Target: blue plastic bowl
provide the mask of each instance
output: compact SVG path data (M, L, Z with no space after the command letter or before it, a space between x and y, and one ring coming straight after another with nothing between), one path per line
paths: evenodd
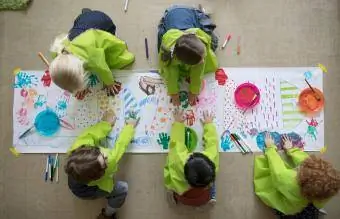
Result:
M37 132L43 136L47 136L48 137L54 135L60 128L60 121L56 113L51 110L44 110L37 115L35 119L35 123L34 124L37 131Z

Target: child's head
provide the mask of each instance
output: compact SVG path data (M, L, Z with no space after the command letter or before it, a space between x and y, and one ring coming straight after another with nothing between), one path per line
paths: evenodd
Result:
M96 147L89 147L83 146L78 148L71 153L67 160L65 167L65 172L77 181L85 183L96 180L100 179L104 175L106 167L106 162L104 157L100 151L100 149Z
M190 186L195 188L200 187L206 187L210 184L215 181L215 170L216 168L214 164L208 157L201 153L193 153L189 158L186 163L184 167L184 171L185 177Z
M177 40L175 45L174 52L175 56L181 61L186 64L191 65L195 65L199 63L204 59L205 51L205 44L194 34L184 34Z
M82 90L86 87L85 73L84 66L84 61L73 55L66 52L64 46L63 42L67 39L67 34L62 34L57 36L50 48L51 53L57 56L55 58L51 63L49 69L53 82L59 87L72 93Z
M330 163L314 155L312 155L308 158L300 165L298 173L298 182L300 186L302 195L307 199L311 201L320 201L325 200L332 197L339 191L340 187L340 172L335 169Z

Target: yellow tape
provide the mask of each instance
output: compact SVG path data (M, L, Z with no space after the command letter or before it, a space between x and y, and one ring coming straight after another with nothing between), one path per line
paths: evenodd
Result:
M325 147L321 148L320 153L323 154L327 151L327 146L323 146Z
M19 157L20 153L20 152L17 151L15 147L14 148L13 146L9 148L10 152L16 157Z
M13 74L16 75L21 71L21 68L16 68L13 70Z
M328 71L326 67L322 64L319 63L318 66L323 72L324 73L328 73Z

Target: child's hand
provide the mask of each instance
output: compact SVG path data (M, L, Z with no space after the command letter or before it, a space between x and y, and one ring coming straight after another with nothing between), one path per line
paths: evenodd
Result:
M283 135L282 138L284 144L283 145L284 150L288 150L292 148L293 146L292 142L288 136L289 135Z
M117 118L113 110L109 110L105 112L102 118L102 121L105 121L111 124L111 126L114 126L116 122Z
M213 122L215 116L213 114L206 110L206 111L203 112L203 120L201 120L203 124L208 124Z
M184 111L183 110L179 110L178 108L174 110L173 115L176 122L183 123L185 119L184 115Z
M196 104L198 101L198 95L196 94L192 94L194 93L189 92L188 99L190 105L192 106L196 105Z
M177 94L169 95L171 96L171 100L170 100L174 106L180 106L180 97L178 93Z
M133 125L131 126L136 127L139 123L140 119L141 118L136 116L138 115L134 112L130 112L128 118L126 118L126 124L129 125Z
M271 132L266 132L265 137L265 144L266 148L267 148L275 144L273 139L270 133Z
M88 93L92 93L91 92L89 88L87 88L81 91L76 92L75 97L79 100L83 100Z
M113 84L104 86L104 88L107 94L107 96L114 96L118 94L120 92L121 88L121 83L117 81L116 80Z

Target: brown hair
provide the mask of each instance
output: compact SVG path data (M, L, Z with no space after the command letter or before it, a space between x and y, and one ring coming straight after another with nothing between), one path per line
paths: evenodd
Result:
M204 58L205 50L205 44L194 34L185 34L178 38L175 45L174 52L174 53L178 59L184 63L189 65L193 65L197 64Z
M81 146L72 152L70 156L68 157L67 162L65 166L65 172L73 178L74 180L85 183L96 180L102 177L105 172L106 166L103 167L98 160L98 156L101 155L100 149L96 147Z
M310 201L320 201L325 200L332 197L339 191L340 185L340 172L335 169L334 168L331 163L328 162L319 157L314 156L316 155L312 155L304 161L300 166L298 173L298 182L300 186L302 195Z

